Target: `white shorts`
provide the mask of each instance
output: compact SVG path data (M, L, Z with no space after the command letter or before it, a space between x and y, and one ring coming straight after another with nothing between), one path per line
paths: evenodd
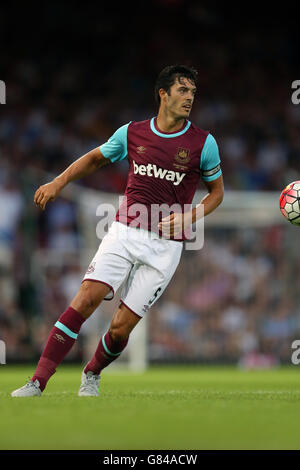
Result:
M157 300L161 296L171 279L179 263L183 246L183 242L161 238L153 232L128 226L114 220L108 232L104 237L82 281L89 280L101 282L109 286L112 290L106 295L105 300L112 300L116 292L122 284L121 302L134 313L142 317Z

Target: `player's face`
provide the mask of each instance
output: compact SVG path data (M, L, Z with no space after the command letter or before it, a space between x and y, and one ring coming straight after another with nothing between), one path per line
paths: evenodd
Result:
M192 108L196 91L196 87L193 81L186 78L182 77L180 79L176 78L175 82L170 88L169 94L165 94L166 99L165 103L168 110L176 119L188 118Z

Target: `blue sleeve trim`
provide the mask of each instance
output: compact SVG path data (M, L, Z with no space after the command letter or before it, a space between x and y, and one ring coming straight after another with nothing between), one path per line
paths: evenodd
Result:
M204 145L202 150L200 162L200 166L202 178L205 181L212 181L220 177L222 173L220 165L220 158L219 153L218 146L214 137L210 134L208 134Z
M128 123L119 128L108 140L106 143L102 144L99 148L104 157L109 159L113 162L117 162L122 160L126 158L128 154L127 149L127 133L128 127L130 123Z

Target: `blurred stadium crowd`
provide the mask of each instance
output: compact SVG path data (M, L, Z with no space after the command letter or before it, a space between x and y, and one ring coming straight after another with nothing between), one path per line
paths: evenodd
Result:
M43 30L51 47L33 35L25 36L24 43L17 45L9 29L8 14L0 20L9 40L2 62L7 88L7 104L0 109L0 291L0 338L5 340L9 360L28 360L38 357L51 325L65 309L79 286L83 272L76 258L82 244L76 202L61 197L42 214L34 207L32 200L37 187L63 171L75 159L104 142L120 126L132 120L148 119L156 114L153 92L155 77L164 66L175 63L193 65L199 72L198 94L190 120L214 135L219 145L226 190L271 190L280 192L285 184L300 177L300 107L291 104L291 83L295 78L295 55L287 29L270 28L267 35L262 24L252 26L226 21L221 14L190 1L187 8L182 1L153 3L168 17L158 15L155 7L144 22L139 10L131 15L130 28L120 36L115 30L122 31L122 19L104 11L96 22L90 10L68 17L69 30L65 31L65 17L68 7L56 3L45 6L43 21L38 27L37 35ZM150 351L152 359L201 359L205 361L225 359L237 361L246 354L259 352L273 355L270 361L285 360L290 356L291 339L299 329L299 314L295 306L299 295L284 288L298 270L283 255L285 231L280 226L258 232L244 231L207 233L205 248L197 254L198 262L188 254L184 256L173 283L151 312L151 340ZM78 186L115 193L124 193L127 176L127 161L107 167L78 182ZM71 255L68 264L60 268L49 268L43 281L27 275L32 271L33 253L47 251ZM80 343L70 357L80 358ZM82 23L89 24L88 29L79 29Z
M300 328L299 289L299 261L293 262L296 258L297 234L283 226L271 226L266 228L241 230L236 228L218 229L206 229L204 249L193 252L185 252L173 282L166 293L166 297L153 307L151 314L152 341L151 352L153 359L190 359L196 358L205 362L237 362L244 367L267 367L290 361L292 341L299 336Z

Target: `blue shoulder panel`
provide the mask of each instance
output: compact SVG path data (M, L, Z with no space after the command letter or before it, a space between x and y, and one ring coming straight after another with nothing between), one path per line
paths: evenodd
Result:
M212 135L208 134L204 145L202 150L200 162L200 167L203 181L212 181L220 177L222 173L220 165L220 159L218 147L216 141Z
M117 129L115 133L109 138L107 142L103 144L99 147L101 152L105 158L109 158L113 162L117 162L122 160L126 158L128 154L127 153L127 133L128 127L130 123L128 123Z

